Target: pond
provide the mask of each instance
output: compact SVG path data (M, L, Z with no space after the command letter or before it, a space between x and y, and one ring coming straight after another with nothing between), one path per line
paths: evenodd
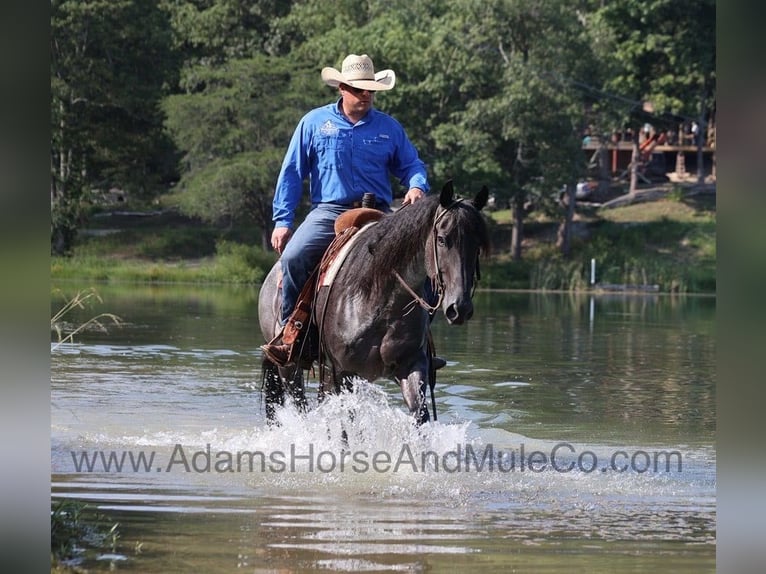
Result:
M65 317L74 326L103 311L119 315L124 323L105 332L86 330L71 343L51 346L51 499L81 499L120 525L118 546L81 563L94 571L158 572L459 571L476 567L484 571L715 571L716 517L716 461L715 298L659 295L584 295L477 291L475 317L464 326L450 326L439 316L433 326L436 349L449 363L438 374L436 393L438 420L418 429L412 426L395 383L360 382L355 393L316 404L316 377L309 375L310 412L301 415L289 406L279 412L280 427L267 427L260 387L261 338L257 326L257 289L222 287L99 285L102 304ZM51 302L54 312L63 303L59 296Z

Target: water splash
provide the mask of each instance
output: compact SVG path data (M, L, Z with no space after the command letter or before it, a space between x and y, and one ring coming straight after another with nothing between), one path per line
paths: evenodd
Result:
M330 397L306 413L289 404L276 410L277 424L244 428L224 423L219 426L166 428L135 434L92 433L82 438L81 445L144 450L155 454L152 481L206 488L250 491L257 489L295 493L318 492L355 494L441 500L448 496L457 506L479 499L493 508L544 504L570 513L578 509L606 508L618 500L621 505L644 504L654 498L657 508L667 508L668 500L707 507L715 496L714 463L708 453L683 452L685 466L678 472L645 472L645 468L621 470L632 451L626 446L617 471L607 465L615 449L606 445L585 445L536 439L495 428L480 428L470 421L440 420L419 427L381 386L358 381L354 391Z

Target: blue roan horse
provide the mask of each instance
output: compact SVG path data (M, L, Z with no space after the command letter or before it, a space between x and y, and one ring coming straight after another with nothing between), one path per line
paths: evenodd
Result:
M448 182L438 195L429 196L386 216L357 236L331 285L318 288L308 342L320 364L319 400L327 393L349 389L354 376L373 381L381 377L392 378L399 383L407 407L419 424L430 420L425 391L434 381L429 335L430 317L440 308L449 324L459 325L470 319L473 313L472 294L479 275L479 255L489 247L487 226L480 212L487 202L488 191L485 186L472 201L455 198L452 183ZM263 366L267 418L273 420L275 404L282 404L286 392L300 405L305 405L302 369L277 367L266 359ZM268 341L276 335L279 300L277 263L265 279L259 298L259 319L264 338ZM423 300L427 277L440 300L433 307Z

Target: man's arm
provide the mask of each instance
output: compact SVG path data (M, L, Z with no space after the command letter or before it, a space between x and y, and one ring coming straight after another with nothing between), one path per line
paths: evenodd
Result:
M272 220L275 224L275 234L278 229L285 228L289 229L293 226L296 209L301 197L303 188L303 181L308 175L308 157L306 141L308 137L304 132L305 118L299 122L292 136L282 164L276 185L272 208L273 212ZM280 245L285 246L286 238ZM274 241L272 236L272 246Z

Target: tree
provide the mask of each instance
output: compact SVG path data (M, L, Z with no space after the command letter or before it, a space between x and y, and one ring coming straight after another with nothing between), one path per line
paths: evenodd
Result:
M162 117L158 105L165 83L173 77L175 63L170 50L169 26L166 17L151 0L52 0L51 5L51 247L53 253L63 254L70 250L90 199L90 190L117 187L139 195L151 194L166 176L167 156L173 152L162 132Z
M676 128L681 121L697 121L703 134L707 123L714 119L716 95L716 0L625 0L620 2L605 3L594 13L594 23L603 30L605 53L612 61L613 75L605 84L606 91L618 95L629 105L623 108L624 120L636 124L648 121L655 123L656 128ZM700 142L698 154L698 176L702 177L702 147ZM651 111L647 112L643 106L644 101L651 104Z
M291 3L284 0L274 0L254 3L241 0L165 0L163 4L171 15L175 45L184 60L177 93L167 97L162 106L167 115L166 127L182 154L179 169L180 208L187 214L215 223L254 222L261 228L263 248L268 247L271 213L271 199L282 157L310 90L303 83L304 70L281 57L268 55L272 28L280 17L288 14Z
M231 59L248 58L263 52L270 36L270 30L275 19L288 13L292 3L288 0L260 0L256 2L245 0L161 0L160 4L170 16L174 37L174 45L182 56L188 70L200 64L216 65Z
M448 106L447 118L434 127L433 137L442 162L449 159L453 167L472 178L491 179L497 188L495 194L498 199L511 203L514 221L511 249L513 260L521 259L524 220L530 203L553 204L563 184L573 183L582 168L580 126L582 115L582 96L568 80L585 72L591 64L588 44L575 8L565 1L505 0L486 1L456 0L442 19L429 52L436 62L425 86L434 86L432 96L448 94L455 104ZM449 170L448 164L440 162L439 169Z
M296 70L286 59L259 55L248 59L231 59L217 66L198 65L188 77L194 77L194 87L186 80L191 92L167 97L164 106L167 116L167 127L182 153L180 187L182 211L210 222L253 221L262 228L264 248L268 245L271 216L270 202L282 158L293 130L304 108L307 91L303 85L304 71Z

